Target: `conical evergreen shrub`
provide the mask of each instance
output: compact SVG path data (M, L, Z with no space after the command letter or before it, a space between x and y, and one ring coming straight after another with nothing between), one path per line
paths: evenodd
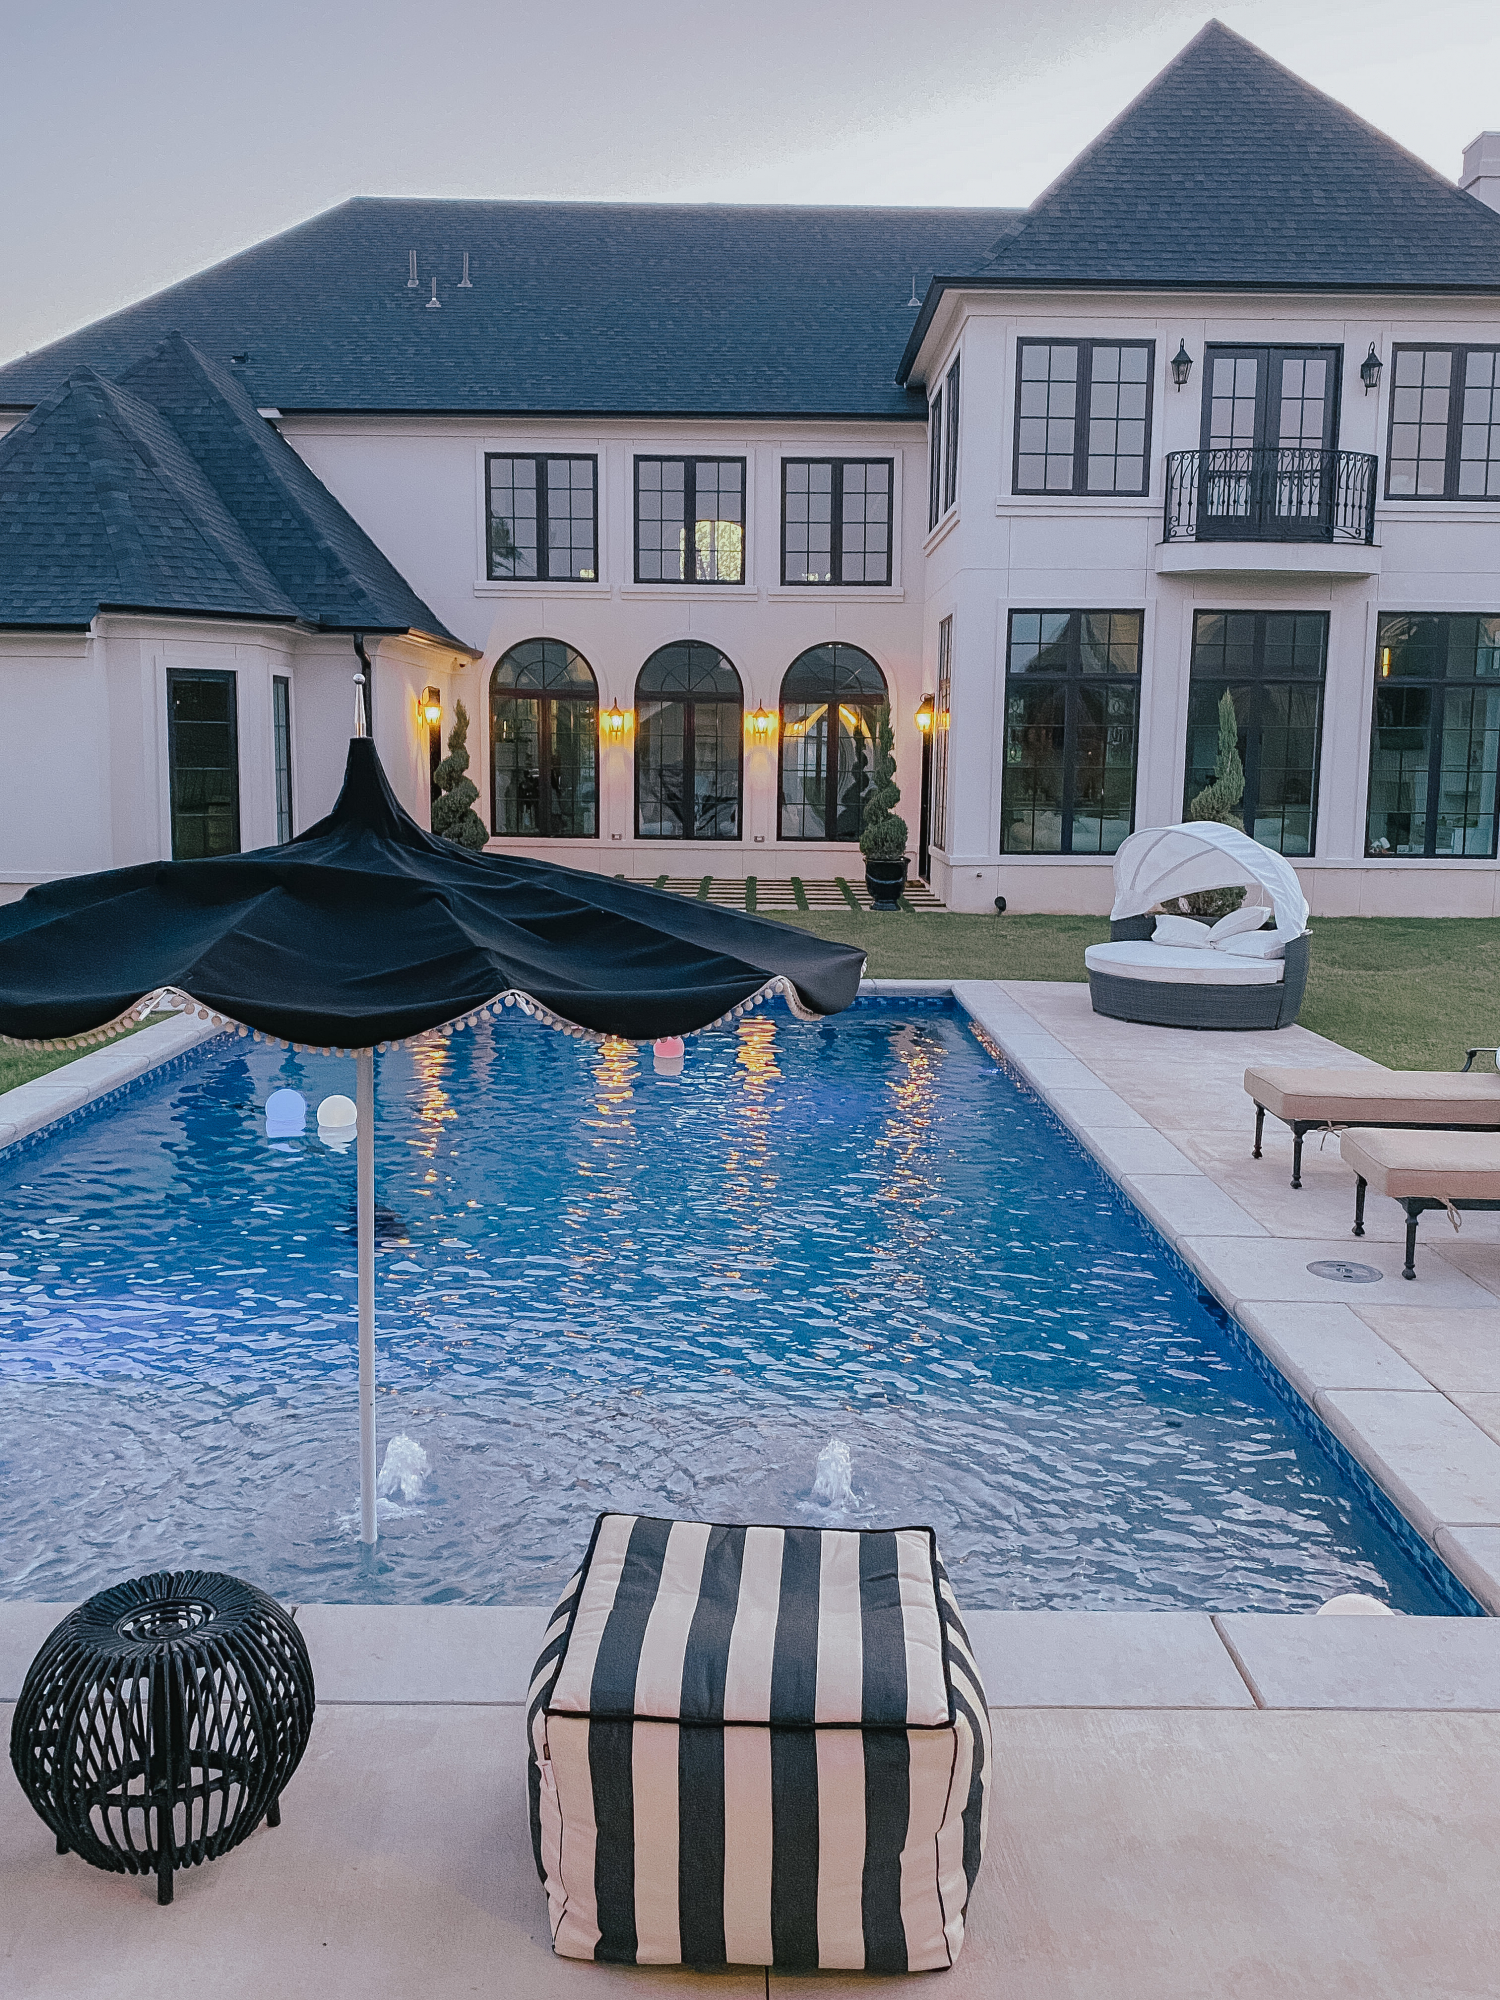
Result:
M875 716L873 782L864 810L860 849L867 859L896 860L904 856L908 838L907 823L892 810L902 796L894 781L894 739L889 704L883 704Z
M478 850L485 845L488 835L483 822L472 807L479 796L477 788L466 776L470 760L466 745L469 718L464 703L458 699L454 709L454 723L448 739L448 755L438 766L433 777L440 791L431 808L432 831L468 850Z

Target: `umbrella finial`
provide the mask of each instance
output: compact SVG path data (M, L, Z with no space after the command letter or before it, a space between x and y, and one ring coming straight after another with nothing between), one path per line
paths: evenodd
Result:
M363 739L365 734L364 692L365 680L364 674L356 674L353 678L355 694L354 736Z

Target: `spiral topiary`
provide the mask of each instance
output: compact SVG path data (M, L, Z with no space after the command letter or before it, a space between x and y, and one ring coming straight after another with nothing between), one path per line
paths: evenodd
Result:
M433 778L440 791L431 806L432 831L466 849L477 850L484 846L489 836L483 822L472 807L479 796L478 789L465 775L470 762L466 746L469 719L464 703L460 700L455 703L454 724L448 742L449 755L437 767Z
M884 703L875 715L873 783L864 807L860 849L867 859L898 860L904 856L908 838L907 823L892 811L902 795L894 782L894 738L889 705Z

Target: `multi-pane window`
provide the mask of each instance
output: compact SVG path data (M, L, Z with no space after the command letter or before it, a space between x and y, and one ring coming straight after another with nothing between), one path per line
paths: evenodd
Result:
M1244 787L1232 810L1238 823L1260 843L1286 855L1301 857L1313 854L1328 625L1326 612L1197 612L1194 617L1184 789L1184 817L1190 816L1193 801L1215 781L1223 700L1227 694L1233 704Z
M273 737L277 842L284 843L293 837L290 694L290 681L288 677L272 676L272 697Z
M1435 346L1394 348L1387 484L1387 496L1446 499L1500 499L1500 347Z
M960 364L956 357L946 376L945 389L945 429L943 481L943 507L945 512L956 503L959 444L959 398Z
M1497 772L1500 768L1500 615L1386 613L1379 617L1366 851L1380 857L1495 857L1497 850Z
M1006 853L1107 854L1115 852L1132 828L1136 769L1142 627L1141 611L1011 611L1009 625L1001 847Z
M942 516L943 396L940 389L929 406L929 465L928 469L929 489L929 530L935 527Z
M487 455L486 462L488 497L488 576L498 580L594 581L597 577L597 462L596 458L543 455Z
M1020 492L1141 494L1147 491L1153 343L1055 342L1019 342L1014 491Z
M167 678L170 802L173 860L204 858L240 852L236 679L231 672L197 672L169 670Z
M951 682L953 639L953 619L949 615L940 622L938 634L938 657L933 722L931 813L931 844L946 853L948 824L949 736L951 713Z
M739 677L730 661L714 647L700 642L678 642L657 650L642 667L636 690L636 832L640 838L739 839L740 831L743 696Z
M892 460L788 460L783 462L783 584L886 585L891 579Z
M635 581L739 586L745 579L745 459L638 457L635 461Z
M857 646L828 642L803 652L787 671L781 688L780 837L785 840L858 840L870 785L876 715L887 700L886 681L877 663Z
M598 830L598 700L596 679L587 661L572 648L557 640L542 638L525 641L503 654L490 679L492 831L499 836L596 837Z

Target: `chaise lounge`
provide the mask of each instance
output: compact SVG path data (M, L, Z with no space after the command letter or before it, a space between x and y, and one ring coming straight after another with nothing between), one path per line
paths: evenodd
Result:
M1261 1158L1264 1123L1267 1112L1291 1127L1294 1143L1292 1188L1300 1188L1304 1137L1311 1130L1330 1132L1359 1127L1428 1131L1500 1131L1500 1074L1472 1072L1475 1057L1494 1049L1470 1048L1461 1071L1394 1071L1377 1068L1300 1068L1252 1067L1245 1072L1244 1087L1257 1107L1253 1157Z
M1401 1202L1407 1214L1404 1279L1415 1280L1414 1255L1419 1215L1430 1209L1446 1209L1457 1228L1459 1210L1500 1210L1500 1135L1484 1131L1421 1131L1380 1129L1345 1134L1340 1142L1343 1160L1357 1174L1353 1235L1363 1236L1367 1187Z

